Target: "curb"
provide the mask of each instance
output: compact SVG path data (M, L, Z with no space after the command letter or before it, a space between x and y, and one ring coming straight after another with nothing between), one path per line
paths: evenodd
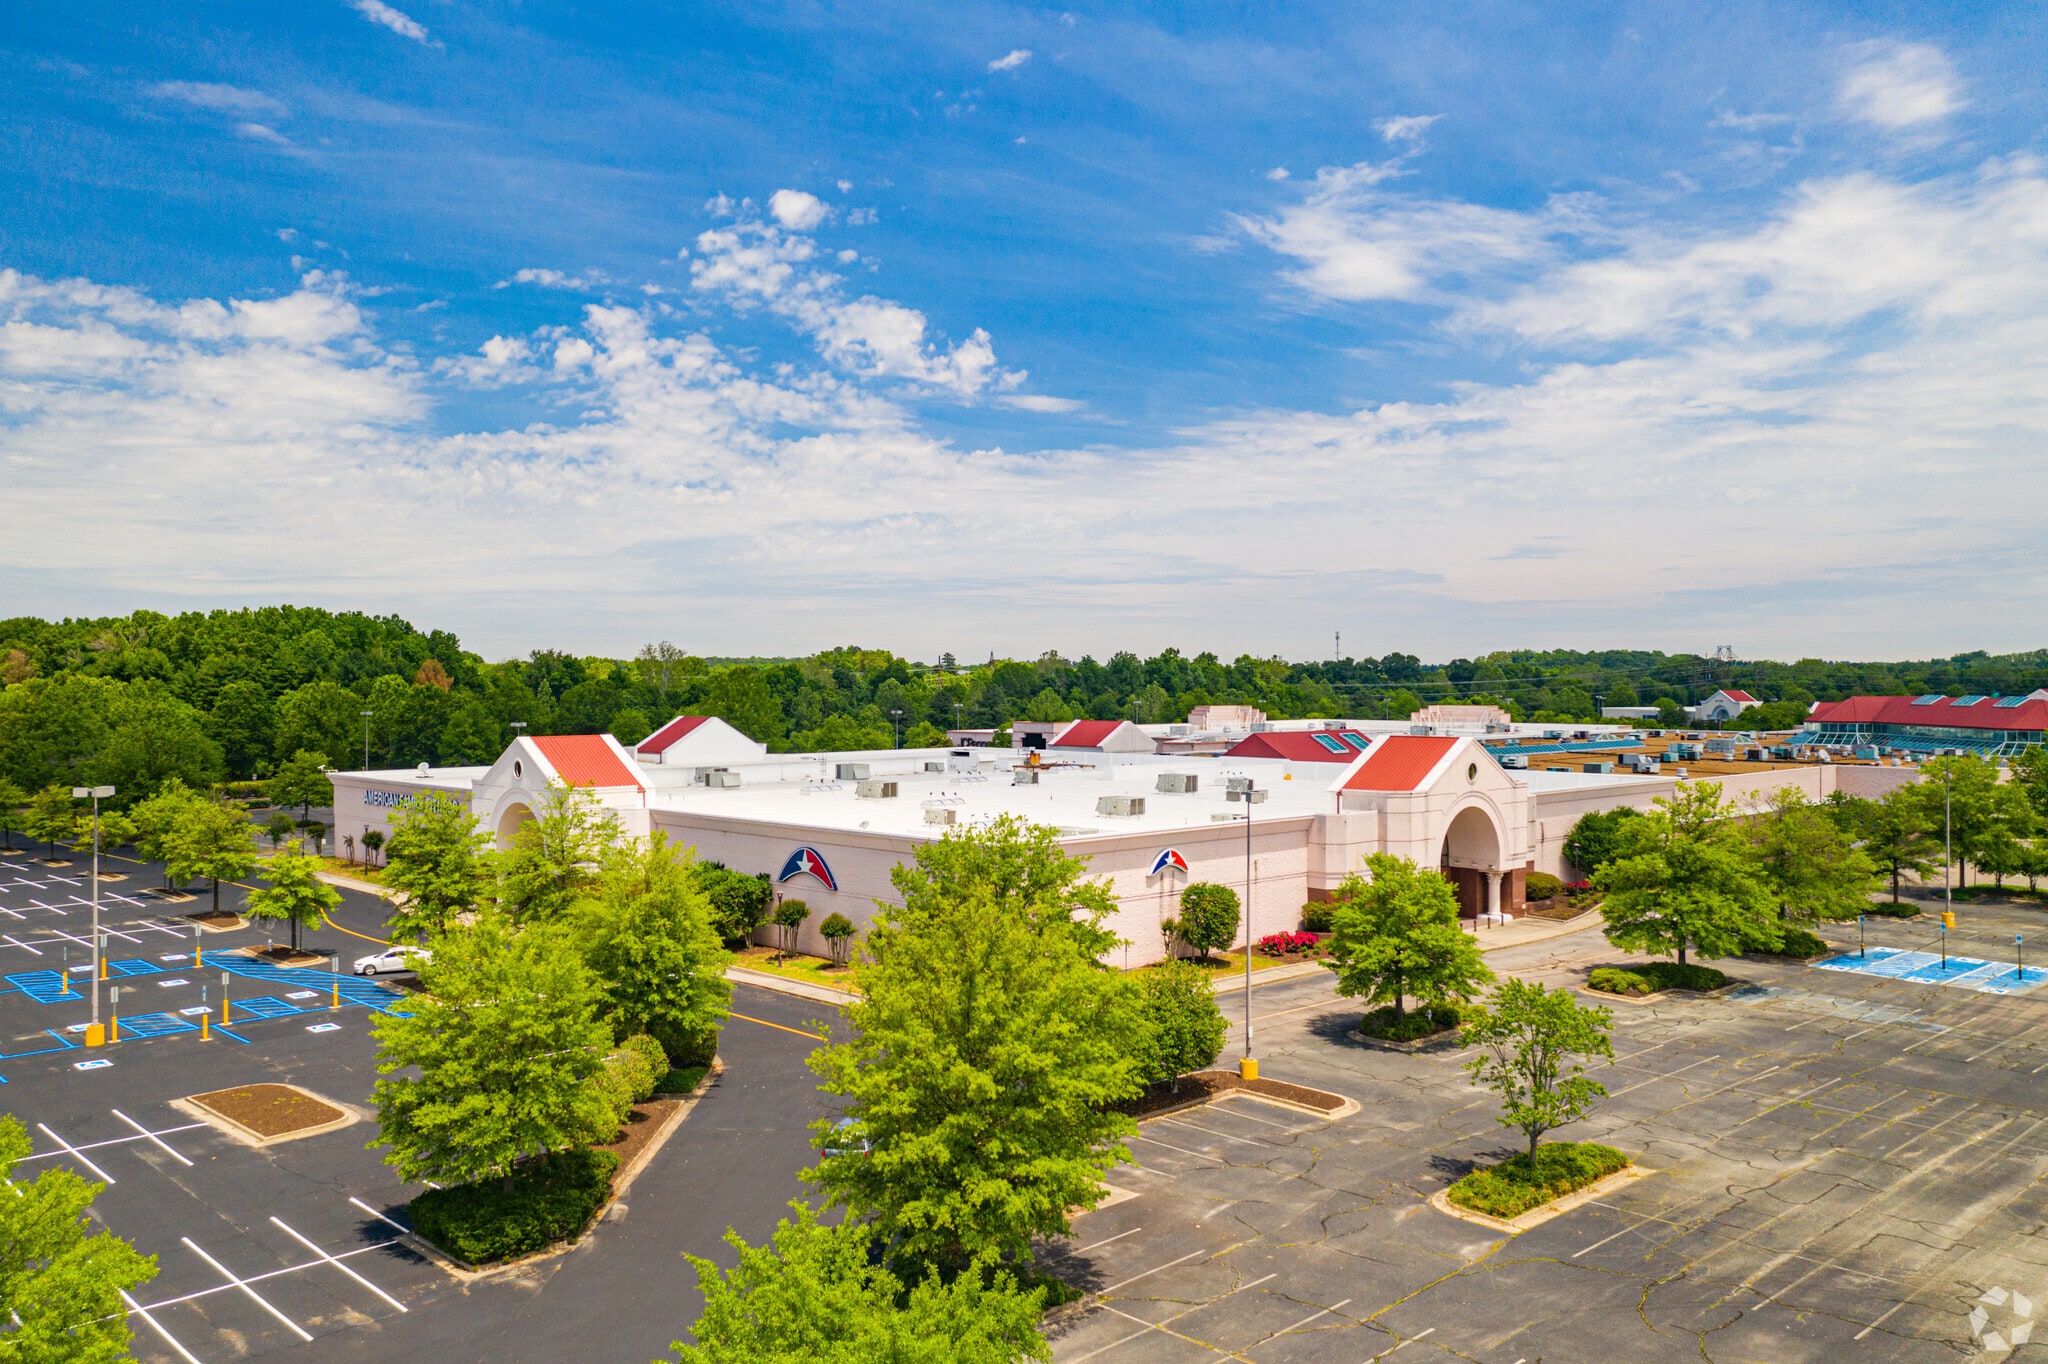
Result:
M1251 985L1255 987L1264 984L1295 980L1325 973L1327 968L1318 960L1256 970L1251 973ZM1241 971L1227 973L1227 979L1221 977L1210 980L1212 992L1219 994L1246 989L1245 974Z
M315 878L326 884L375 896L389 901L395 897L396 892L369 882L327 871L315 871Z
M1511 1220L1502 1219L1457 1206L1448 1200L1448 1190L1438 1190L1428 1199L1430 1206L1452 1217L1485 1227L1508 1236L1518 1235L1598 1198L1626 1184L1657 1173L1632 1164L1593 1183L1531 1210Z
M1463 1047L1462 1027L1453 1027L1427 1037L1404 1042L1372 1038L1355 1029L1345 1033L1348 1039L1376 1050L1411 1055Z
M810 983L790 980L780 976L738 967L728 967L724 974L728 980L827 1004L846 1006L859 1002L860 996L852 993Z
M1598 1003L1618 1002L1629 1005L1646 1005L1672 1000L1692 999L1697 1000L1720 999L1749 986L1751 982L1731 978L1727 984L1710 991L1697 991L1680 988L1675 988L1634 996L1595 990L1584 986L1574 987L1582 999Z

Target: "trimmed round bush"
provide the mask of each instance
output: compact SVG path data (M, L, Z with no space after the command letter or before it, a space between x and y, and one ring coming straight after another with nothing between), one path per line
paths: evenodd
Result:
M1587 987L1596 991L1622 995L1637 996L1652 993L1654 988L1649 980L1639 973L1622 968L1602 967L1594 969L1589 975Z
M1334 930L1334 921L1337 904L1329 901L1310 901L1303 905L1300 920L1301 931L1322 935L1330 933Z
M415 1231L456 1258L477 1266L531 1253L581 1232L609 1192L620 1158L610 1151L580 1150L554 1153L521 1165L513 1174L509 1191L496 1179L426 1191L410 1201L409 1210Z
M1240 919L1240 903L1236 892L1228 887L1212 883L1194 883L1182 891L1180 898L1181 913L1177 930L1179 936L1205 958L1215 949L1228 947L1235 939Z
M1547 900L1563 893L1564 883L1560 878L1546 873L1530 872L1525 877L1525 899L1530 900Z
M1361 1019L1359 1030L1362 1035L1382 1041L1407 1042L1420 1040L1458 1028L1463 1018L1457 1005L1451 1003L1421 1005L1398 1016L1393 1006L1387 1005L1364 1014Z
M1826 942L1813 933L1797 926L1786 925L1782 927L1781 943L1777 948L1769 949L1772 954L1803 959L1824 955L1832 950Z

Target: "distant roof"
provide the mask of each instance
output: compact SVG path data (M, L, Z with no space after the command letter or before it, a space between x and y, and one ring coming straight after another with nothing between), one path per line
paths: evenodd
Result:
M1460 739L1454 736L1416 736L1394 735L1381 738L1343 784L1343 789L1359 791L1415 791L1426 779L1430 773Z
M635 747L641 754L658 755L708 721L708 717L694 716L677 716Z
M2037 694L2021 698L2002 698L1987 707L1980 698L1858 696L1817 707L1808 718L1809 724L1922 725L1967 729L2048 731L2048 699Z
M1119 720L1079 720L1059 731L1048 746L1058 747L1095 748L1105 742L1113 732L1126 722Z
M1753 704L1759 704L1753 696L1745 691L1739 690L1723 690L1721 694L1733 700L1746 705Z
M1263 732L1251 735L1229 748L1223 756L1234 758L1276 758L1299 762L1349 763L1371 743L1369 737L1353 730L1331 730Z
M634 772L626 765L604 735L533 736L529 741L535 746L565 784L580 787L610 788L627 787L640 788L642 784Z

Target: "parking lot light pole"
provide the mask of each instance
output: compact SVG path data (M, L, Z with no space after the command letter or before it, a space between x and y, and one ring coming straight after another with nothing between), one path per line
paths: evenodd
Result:
M368 771L370 764L370 753L371 719L374 713L371 709L365 709L359 712L365 722L364 737L364 769Z
M1244 950L1243 1052L1240 1063L1240 1075L1246 1079L1256 1079L1258 1066L1252 1051L1251 982L1253 870L1252 806L1265 798L1266 792L1257 789L1255 781L1246 779L1242 790L1227 792L1227 799L1245 803L1246 843L1246 888L1243 902Z
M103 1036L100 1022L98 981L104 968L102 959L103 942L99 927L100 899L100 800L116 795L116 788L109 786L72 788L73 799L91 799L93 803L91 906L92 915L93 969L92 1013L87 1032L87 1046L100 1045Z

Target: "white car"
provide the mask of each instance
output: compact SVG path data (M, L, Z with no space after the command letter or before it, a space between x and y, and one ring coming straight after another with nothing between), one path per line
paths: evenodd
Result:
M431 960L431 952L424 947L394 945L378 953L361 957L355 961L353 970L356 975L373 976L384 973L408 972L414 970L413 962Z

